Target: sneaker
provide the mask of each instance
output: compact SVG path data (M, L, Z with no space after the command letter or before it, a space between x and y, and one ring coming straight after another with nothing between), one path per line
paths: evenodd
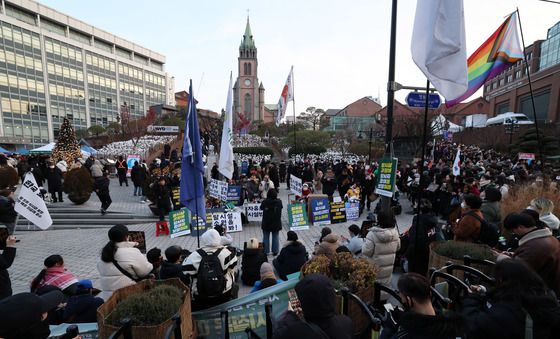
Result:
M102 207L100 210L100 211L103 216L106 212Z

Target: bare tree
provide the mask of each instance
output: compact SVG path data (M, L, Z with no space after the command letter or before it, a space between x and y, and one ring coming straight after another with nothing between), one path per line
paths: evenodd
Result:
M320 126L320 121L325 112L323 109L311 106L307 108L305 112L300 113L300 114L297 118L297 120L305 125L307 129L318 130Z

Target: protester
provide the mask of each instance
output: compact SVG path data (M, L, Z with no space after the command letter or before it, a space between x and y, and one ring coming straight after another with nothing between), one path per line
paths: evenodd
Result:
M424 276L428 273L429 252L430 254L429 246L433 241L444 240L440 232L437 231L438 220L436 216L432 211L432 205L428 200L422 199L420 210L420 215L414 217L410 228L408 234L409 243L406 249L405 255L408 261L408 272L414 272Z
M200 310L221 304L237 297L237 293L239 288L235 281L237 259L236 254L231 252L225 247L221 245L221 239L219 233L213 229L208 229L200 238L201 244L201 248L189 255L183 262L183 269L185 273L191 276L191 289L193 297L193 310Z
M269 190L266 199L261 203L260 208L263 212L261 227L263 231L263 236L264 250L267 255L270 253L271 248L275 257L279 251L279 237L278 239L279 232L282 228L282 223L281 221L283 204L281 200L277 198L277 194L276 190ZM270 238L272 235L272 245L270 242Z
M340 236L334 233L330 233L321 239L323 240L316 245L314 251L314 255L325 255L331 257L335 255L337 249L340 245Z
M483 219L490 223L493 223L498 225L501 224L502 219L501 214L501 207L500 202L502 198L502 195L498 189L493 187L489 187L484 190L484 194L485 198L480 209L483 216Z
M98 159L94 159L96 160L93 160L93 163L90 168L91 174L94 179L94 180L99 177L103 176L104 169L102 164L101 163Z
M102 215L106 214L109 207L112 203L112 201L109 190L110 181L109 176L109 172L105 171L102 176L95 178L94 183L94 189L101 203L101 207L100 210Z
M53 286L58 288L67 295L74 295L76 291L78 280L75 276L64 267L64 261L61 255L56 254L48 257L44 260L44 269L32 280L30 290L34 293L39 293L44 287Z
M318 338L343 339L348 339L352 338L353 327L351 319L344 315L338 315L336 307L336 295L330 279L323 275L319 274L311 274L306 276L296 284L295 291L301 305L302 316L289 309L287 312L280 316L273 338L279 339L307 338L312 339Z
M540 276L536 273L521 260L506 259L497 263L494 270L494 277L496 281L495 287L486 293L486 289L482 286L475 286L471 287L472 294L468 295L463 301L463 308L462 313L466 322L468 338L522 339L527 338L557 338L560 321L560 308L555 296L548 288Z
M544 223L553 233L557 234L559 230L560 226L560 219L552 213L554 209L554 203L549 199L544 198L540 197L532 200L530 204L530 207L538 212L540 221Z
M14 190L10 189L0 189L0 223L6 226L9 235L13 235L16 225L17 214L15 211L15 195Z
M139 161L135 161L134 164L133 168L131 170L131 179L133 183L134 187L134 196L141 196L143 195L142 188L143 183L145 179L145 171L142 170L142 168L138 162Z
M352 224L348 228L350 239L346 239L345 237L341 237L341 244L347 247L350 252L354 255L357 255L361 253L363 244L364 244L364 239L360 235L361 231L358 225Z
M159 278L160 266L161 266L163 262L163 258L161 254L161 249L160 249L156 247L147 251L146 256L146 258L150 264L152 264L153 268L151 272L150 273L154 275L157 278Z
M159 272L159 279L164 280L174 278L178 278L182 281L185 286L190 286L190 276L184 273L181 262L181 258L183 251L181 247L177 245L174 245L167 248L164 253L165 253L166 260L163 261Z
M480 236L481 222L483 215L480 209L482 205L482 200L477 196L473 194L468 194L464 196L464 200L461 206L463 210L461 218L453 230L455 241L473 242Z
M119 180L119 184L122 188L122 184L125 183L128 188L128 183L127 176L128 168L127 161L123 159L123 158L122 154L118 159L116 163L117 173Z
M560 242L553 236L549 228L537 228L533 219L528 215L521 213L511 213L504 219L504 229L514 234L519 237L519 246L513 253L513 258L520 259L524 261L540 276L550 289L560 296ZM507 258L503 253L498 259L500 260Z
M63 202L63 184L62 186L63 176L62 171L52 162L50 162L45 174L46 179L48 184L48 191L51 195L52 199L54 203Z
M260 268L260 280L255 281L254 285L250 293L251 293L279 284L284 281L277 278L274 273L274 269L272 265L267 262L263 262Z
M48 318L49 311L56 310L63 301L64 297L63 293L59 291L52 291L39 296L32 293L22 293L0 300L0 338L9 339L45 339L49 337L50 333Z
M280 252L280 253L273 261L273 265L281 280L287 280L287 276L293 273L299 272L304 263L308 260L308 255L305 247L298 239L297 233L293 231L287 231L287 240Z
M165 221L165 217L172 209L170 197L170 190L167 184L166 178L164 176L160 176L157 183L152 184L153 192L155 197L155 201L158 212L160 222Z
M380 270L375 280L386 286L391 286L391 280L396 254L400 247L400 241L399 234L396 228L396 223L394 215L392 212L387 213L381 210L377 216L378 224L370 228L364 242L362 249L362 255L370 262L378 266Z
M218 225L213 228L220 234L221 238L221 244L224 246L229 246L233 243L233 239L230 234L228 234L225 227L221 225Z
M0 256L0 300L8 297L12 295L12 290L10 276L8 270L12 265L16 255L16 240L15 236L9 236L6 240L4 244L0 244L0 249L2 249L2 253Z
M91 280L81 280L77 283L76 294L69 298L64 309L63 316L63 321L66 323L93 323L97 322L97 310L104 302L102 298L93 296L93 285Z
M337 181L334 173L332 169L330 168L329 168L321 180L322 186L322 193L327 195L329 199L330 202L332 202L334 193L336 191L337 185Z
M267 256L264 252L263 248L259 247L259 241L255 238L251 238L247 243L247 245L243 252L242 259L242 270L241 279L245 285L253 286L256 281L259 280L259 271L262 264L268 261Z
M101 260L97 266L100 275L101 297L106 301L112 294L112 293L120 288L133 285L138 281L148 277L153 268L152 264L148 262L145 256L135 247L138 243L128 241L128 227L119 224L112 227L108 232L109 241L103 248L101 254Z

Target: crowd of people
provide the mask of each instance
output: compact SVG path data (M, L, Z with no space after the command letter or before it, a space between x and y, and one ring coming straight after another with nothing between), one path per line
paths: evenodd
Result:
M126 156L130 154L137 154L144 157L151 152L154 148L162 146L171 142L176 138L176 136L162 135L161 136L155 135L145 135L136 140L134 139L123 141L113 142L103 146L98 151L97 155L100 157L116 159L119 156Z

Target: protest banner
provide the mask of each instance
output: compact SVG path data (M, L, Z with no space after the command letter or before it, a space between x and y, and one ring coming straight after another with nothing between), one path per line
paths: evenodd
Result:
M291 192L297 195L301 196L302 194L302 179L298 178L292 174L290 176L290 188Z
M226 201L228 197L228 183L224 181L222 181L215 179L211 179L209 186L209 195L214 198L218 199L221 201Z
M331 223L333 224L346 222L346 216L345 203L343 202L331 202L330 205L330 213Z
M230 202L234 203L237 207L241 205L241 186L235 185L230 185L228 186L227 197L227 201Z
M223 208L215 208L211 209L207 209L206 212L206 223L209 228L213 228L216 226L220 225L224 225L224 227L226 222L225 213L225 209Z
M386 197L392 197L395 189L395 181L397 165L397 158L393 158L392 160L386 159L382 159L379 163L379 177L375 189L375 193Z
M200 235L201 235L207 230L208 226L206 222L206 216L199 216L198 219L198 224L196 221L197 218L195 214L191 213L191 230L190 234L194 237L197 237L197 232L199 236Z
M221 319L221 311L228 311L229 334L231 339L238 339L247 337L245 330L250 327L256 334L262 338L266 338L266 324L265 305L268 301L272 303L272 312L271 316L273 320L277 320L286 310L290 301L290 294L295 296L294 288L299 280L299 277L291 278L287 281L273 286L244 296L212 308L205 310L191 313L196 324L199 336L206 338L221 338L224 334Z
M359 201L349 201L345 203L346 216L346 220L349 221L354 220L358 220L359 218L359 210L360 204L359 206Z
M135 154L130 154L127 156L127 160L126 160L128 168L127 171L127 177L130 177L131 175L131 171L134 165L134 164L136 160L139 164L141 163L140 156L141 155Z
M263 212L260 208L260 204L256 203L258 204L246 204L245 207L246 215L249 222L258 222L262 221Z
M191 222L191 215L190 211L186 208L181 208L181 209L169 212L170 236L170 238L175 238L184 235L191 234L190 220Z
M184 206L180 203L180 187L178 186L176 186L171 188L171 197L174 211L175 210L179 209Z
M18 198L16 200L14 208L16 212L40 228L44 230L51 226L53 222L42 197L38 186L32 173L28 172L25 176Z
M311 200L311 217L313 226L322 225L330 225L330 214L329 212L330 206L328 198L316 198Z
M308 217L307 216L305 204L301 203L294 204L288 204L288 216L290 228L292 231L309 229Z
M535 154L533 153L518 153L518 156L519 160L535 160Z
M228 233L237 232L241 232L242 230L242 226L241 213L239 212L233 211L229 211L225 213L225 216L226 222L225 226Z

